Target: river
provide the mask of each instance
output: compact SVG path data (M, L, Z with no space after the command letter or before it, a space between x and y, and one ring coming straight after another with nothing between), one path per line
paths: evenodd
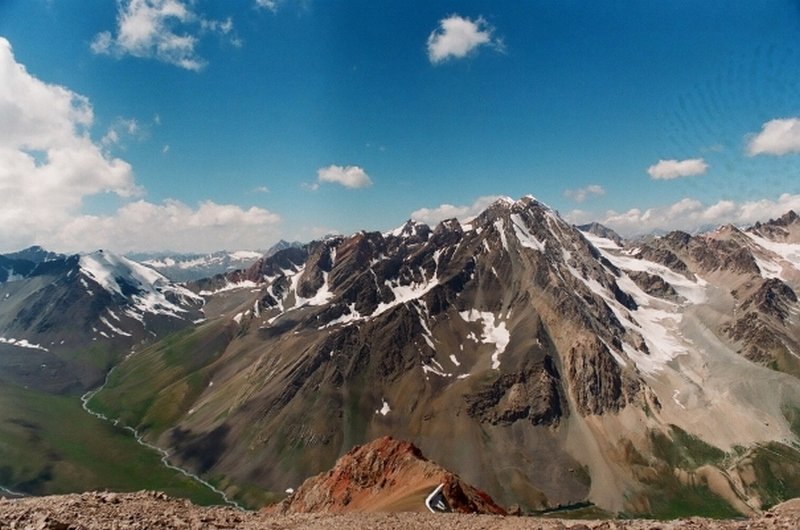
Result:
M139 444L160 454L162 464L167 468L176 471L206 487L217 494L229 505L244 510L242 506L235 501L229 498L227 494L192 472L175 465L169 462L169 453L162 448L148 442L143 439L143 435L131 426L123 426L121 427L130 432ZM88 414L107 422L111 423L116 426L120 426L118 420L109 418L103 414L95 411L90 408L88 404L93 397L105 387L116 367L113 367L107 374L103 384L93 390L87 392L81 397L82 407ZM8 491L4 488L0 487L1 490Z

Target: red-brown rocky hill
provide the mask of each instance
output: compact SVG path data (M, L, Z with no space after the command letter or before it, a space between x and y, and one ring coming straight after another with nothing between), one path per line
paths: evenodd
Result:
M332 469L306 480L299 488L277 507L271 510L281 513L299 513L322 512L327 513L405 511L428 512L425 502L428 495L439 486L450 510L454 512L505 515L505 510L496 504L488 494L466 483L456 475L424 457L419 449L411 443L386 436L356 447L340 458Z

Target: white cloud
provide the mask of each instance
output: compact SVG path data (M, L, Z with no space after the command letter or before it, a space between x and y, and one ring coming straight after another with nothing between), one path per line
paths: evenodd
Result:
M278 4L278 0L255 0L255 4L256 8L268 9L273 12L277 11Z
M141 138L143 134L142 128L135 118L120 118L116 119L108 129L106 133L101 140L101 144L107 148L113 145L119 145L124 137L137 137Z
M259 193L269 193L270 191L268 187L263 185L255 188L253 191Z
M781 155L800 152L800 118L789 118L787 119L774 119L763 124L760 132L749 137L749 141L747 147L747 153L751 156L762 154Z
M453 15L439 21L439 27L430 34L427 41L428 56L431 63L436 64L452 58L464 58L472 52L482 46L491 46L498 50L503 50L503 44L501 40L493 36L494 30L481 16L476 21L457 15Z
M0 241L7 245L32 239L41 231L53 230L61 226L79 209L85 196L108 192L126 197L137 193L131 166L123 160L107 156L90 138L88 132L93 122L93 110L88 100L64 87L47 84L28 74L24 66L16 62L10 43L0 37L0 121L3 125L0 129Z
M360 166L343 166L331 165L317 170L318 179L317 183L309 185L309 189L316 190L321 183L333 183L341 185L348 188L362 188L372 186L372 181L365 171Z
M152 245L179 250L212 250L246 245L256 248L275 239L280 217L262 208L243 209L237 206L203 202L194 209L177 201L154 204L141 200L126 204L113 214L102 216L88 216L82 210L84 199L109 192L124 200L135 197L143 192L135 183L132 168L128 163L105 152L100 142L94 143L89 134L93 121L93 109L88 99L60 86L45 83L29 74L23 65L16 62L9 41L0 37L0 131L0 251L16 250L34 244L60 251L91 250L100 246L120 251L152 249ZM120 129L134 134L140 127L135 121L120 121ZM106 133L107 142L114 141L113 136Z
M200 24L201 28L207 31L220 33L226 35L230 33L233 29L233 22L231 17L226 18L228 19L222 20L217 20L201 19Z
M434 225L445 219L456 218L463 221L473 217L479 214L500 197L496 195L478 197L471 205L465 205L457 206L449 204L443 204L434 208L421 208L411 213L411 219L431 225Z
M658 163L649 167L647 171L651 178L657 180L669 180L684 177L704 174L710 166L701 158L693 159L680 160L673 159L665 160L661 159Z
M579 203L584 202L589 195L601 196L605 194L605 189L599 185L589 185L585 187L576 189L567 189L563 192L566 197L570 198Z
M159 205L141 200L122 206L115 214L108 216L81 215L74 218L59 231L43 242L46 248L80 249L90 240L93 247L110 249L120 252L161 250L167 249L185 252L197 251L202 252L224 249L251 248L262 248L279 236L280 216L265 209L254 207L247 209L234 205L221 205L210 201L202 202L195 209L177 200L168 200ZM153 238L153 234L158 234L157 240Z
M800 212L800 194L784 193L776 199L763 199L741 202L723 200L707 205L696 199L686 198L669 205L643 210L636 208L623 212L610 211L601 216L594 216L589 212L578 210L571 211L566 217L572 223L579 224L591 221L598 221L628 237L661 231L680 230L691 232L730 223L737 225L748 225L753 223L779 217L791 209Z
M232 19L220 20L207 19L192 10L193 2L187 3L183 0L120 0L117 18L116 36L107 30L96 35L90 46L91 51L96 54L105 54L120 57L126 55L142 58L151 58L189 70L198 71L206 66L206 61L196 53L196 48L200 33L209 32L227 35L233 31ZM231 40L239 39L234 36Z

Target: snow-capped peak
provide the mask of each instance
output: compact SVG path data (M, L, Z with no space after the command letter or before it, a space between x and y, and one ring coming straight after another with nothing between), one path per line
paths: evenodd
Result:
M177 317L186 312L182 304L188 303L195 304L204 302L202 298L185 288L175 284L153 269L113 253L101 250L80 257L79 265L81 274L92 280L109 293L116 294L129 299L132 305L131 310L140 316L146 313L162 314Z

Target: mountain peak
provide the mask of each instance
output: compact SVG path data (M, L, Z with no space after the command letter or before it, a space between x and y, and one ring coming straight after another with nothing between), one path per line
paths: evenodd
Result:
M37 264L61 258L63 257L63 255L49 251L38 245L34 245L22 250L4 255L7 258L15 260L26 260Z
M503 514L507 513L485 493L463 482L459 477L424 457L420 449L412 443L387 436L383 436L368 443L354 448L340 458L331 470L308 479L277 508L281 513L296 513L319 512L328 513L394 511L410 511L425 512L429 510L427 505L431 492L440 491L443 511L470 513Z
M621 246L623 242L623 238L615 231L598 222L593 222L577 226L578 229L582 232L588 233L614 242L619 246Z
M403 238L414 237L421 237L422 239L426 239L430 232L430 227L426 224L413 219L408 219L404 224L384 234L384 237L391 236Z

